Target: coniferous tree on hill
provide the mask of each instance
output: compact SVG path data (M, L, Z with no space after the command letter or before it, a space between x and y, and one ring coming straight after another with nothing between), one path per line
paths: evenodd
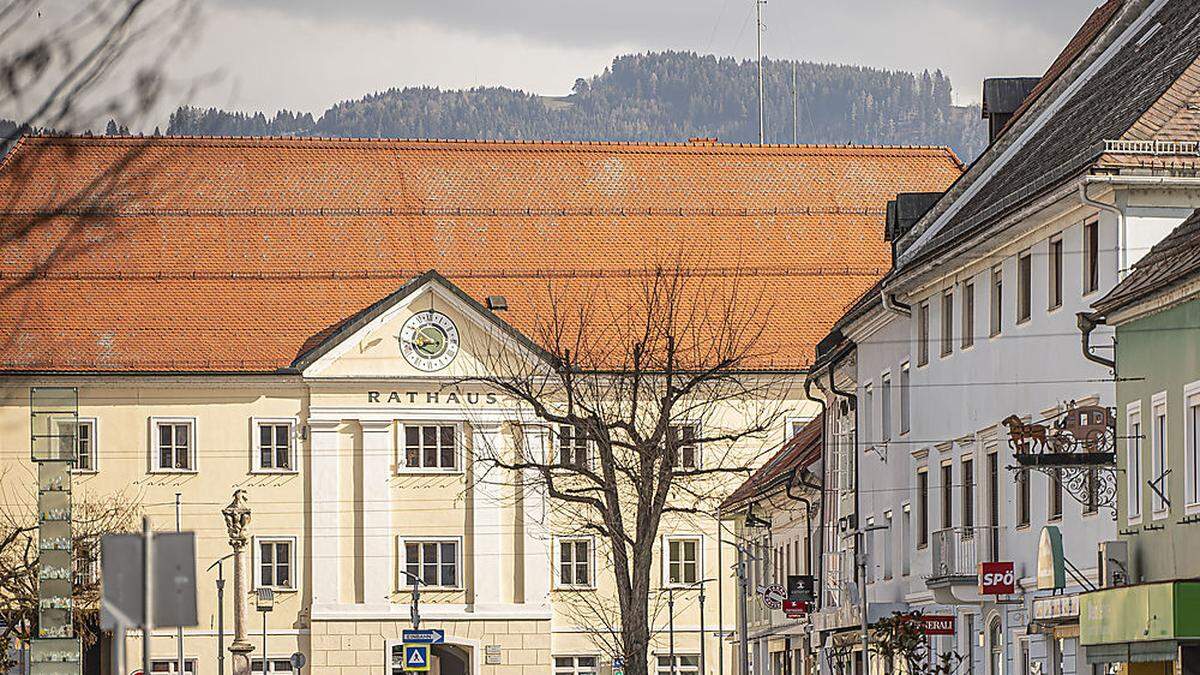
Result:
M183 107L172 115L166 134L276 135L429 138L670 141L697 136L716 137L725 142L757 142L757 68L753 61L669 51L620 56L601 74L577 80L569 97L542 97L503 87L481 87L465 90L444 90L432 87L395 88L335 104L314 120L313 114L281 110L273 116ZM952 105L950 80L940 71L913 73L857 66L796 62L797 141L804 143L915 144L949 145L968 161L986 146L986 132L977 108ZM793 135L792 61L764 61L766 137L770 143L791 143Z

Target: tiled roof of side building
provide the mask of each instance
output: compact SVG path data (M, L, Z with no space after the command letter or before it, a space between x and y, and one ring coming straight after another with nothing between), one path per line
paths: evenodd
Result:
M821 458L823 450L823 438L824 414L819 414L810 421L744 482L722 502L721 510L725 512L736 510L779 489L786 489L788 482L796 471L810 466Z
M1026 204L1067 181L1082 174L1102 157L1106 140L1121 138L1187 71L1200 54L1200 21L1195 20L1200 7L1198 0L1167 0L1151 17L1139 33L1115 49L1114 55L1079 86L986 182L986 186L967 199L904 265L923 259L988 226L992 221Z
M700 289L721 289L738 281L739 291L768 299L771 308L754 366L764 369L801 369L811 360L813 347L847 302L871 285L889 265L880 225L886 203L896 192L942 190L962 171L958 159L946 148L429 141L329 139L30 137L22 140L0 169L0 320L0 371L274 372L288 367L312 342L429 269L435 269L474 298L505 294L511 306L504 319L530 336L554 295L571 298L601 297L615 306L636 292L637 277L655 263L679 263Z
M1153 296L1162 291L1200 276L1200 210L1197 210L1135 264L1133 270L1105 296L1093 304L1094 308L1103 314L1116 311Z

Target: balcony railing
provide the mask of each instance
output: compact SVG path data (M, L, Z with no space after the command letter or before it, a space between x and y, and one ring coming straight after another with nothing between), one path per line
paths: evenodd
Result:
M947 582L957 580L974 582L977 578L979 562L994 559L993 552L997 546L992 527L952 527L934 531L931 538L932 566L930 581Z

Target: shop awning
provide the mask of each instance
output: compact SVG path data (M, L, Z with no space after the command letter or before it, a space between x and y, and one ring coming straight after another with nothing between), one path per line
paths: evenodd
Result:
M1080 627L1081 643L1090 650L1095 646L1143 645L1200 639L1200 581L1172 581L1110 588L1080 595Z
M1111 644L1090 645L1083 648L1086 661L1089 665L1116 663L1169 662L1175 659L1178 647L1178 642L1174 640L1164 640L1151 642L1135 642Z

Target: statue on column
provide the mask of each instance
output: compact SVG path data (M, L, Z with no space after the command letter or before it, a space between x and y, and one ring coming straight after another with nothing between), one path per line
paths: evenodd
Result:
M234 639L228 650L232 653L232 675L251 675L250 654L255 648L247 639L246 626L246 598L247 594L245 552L248 541L247 529L251 519L251 514L245 489L236 489L233 494L232 501L222 510L229 537L229 543L234 553L234 576L233 580L234 616Z

